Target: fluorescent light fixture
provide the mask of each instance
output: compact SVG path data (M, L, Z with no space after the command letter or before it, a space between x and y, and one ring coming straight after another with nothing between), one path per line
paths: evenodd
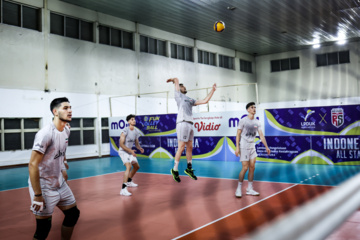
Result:
M321 45L319 44L315 44L314 43L313 48L316 49L320 48Z
M346 39L342 39L336 42L338 45L343 45L348 42L347 41Z

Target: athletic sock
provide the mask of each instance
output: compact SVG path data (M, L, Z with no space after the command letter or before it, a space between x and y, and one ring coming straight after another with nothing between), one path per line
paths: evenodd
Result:
M122 189L126 188L127 186L124 182L122 185Z
M253 182L248 182L248 189L253 189Z
M238 182L238 187L240 190L242 186L242 182Z
M132 180L132 178L128 178L128 182L131 182Z
M178 171L178 168L179 162L175 161L173 170L176 171Z
M191 159L187 164L187 167L190 171L192 168L192 164Z

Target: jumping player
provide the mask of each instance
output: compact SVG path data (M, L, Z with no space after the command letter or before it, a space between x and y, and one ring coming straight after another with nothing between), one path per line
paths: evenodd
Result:
M128 196L133 195L127 189L127 187L136 187L139 185L132 181L132 179L137 171L138 171L140 167L137 159L137 155L135 153L136 150L132 150L133 145L135 142L135 146L142 154L145 150L140 146L138 138L141 137L137 129L135 129L136 122L135 119L135 115L128 115L125 120L128 122L129 126L125 128L121 134L120 139L119 155L123 162L126 167L126 171L124 173L122 188L119 195ZM133 166L130 172L131 166Z
M62 210L65 216L61 230L61 239L70 239L75 225L78 220L80 212L77 207L74 195L66 182L63 175L67 171L64 164L66 148L67 148L70 131L66 124L72 120L72 110L68 98L57 98L52 101L50 105L50 109L54 116L53 122L43 128L36 134L29 164L29 191L31 199L31 207L36 219L36 231L34 235L34 239L46 239L50 231L51 227L52 216L55 206Z
M175 156L175 161L174 166L171 170L171 174L176 182L182 182L179 176L178 167L181 155L185 148L186 147L187 168L184 172L192 179L197 180L197 178L194 174L194 170L192 168L192 151L193 147L192 144L194 139L192 107L198 105L207 104L213 95L216 90L216 84L213 85L211 91L205 99L201 100L197 100L189 98L185 94L187 93L186 88L183 84L179 84L178 78L172 78L167 80L167 83L172 82L175 86L175 99L177 103L178 108L177 123L176 127L178 143L178 149Z
M242 118L239 123L236 138L236 148L235 155L238 156L240 155L240 160L242 164L242 169L239 174L239 180L237 189L235 193L235 197L242 197L242 193L241 189L245 174L249 168L248 179L248 187L246 193L248 195L259 196L257 195L261 195L253 189L253 181L255 166L256 159L257 155L254 141L257 133L258 133L262 142L266 148L267 154L270 155L270 149L269 149L265 138L263 134L259 120L255 119L256 107L254 102L249 102L246 106L248 113L247 117Z

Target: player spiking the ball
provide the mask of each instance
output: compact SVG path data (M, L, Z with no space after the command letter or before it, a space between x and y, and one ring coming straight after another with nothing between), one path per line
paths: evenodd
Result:
M187 93L186 88L183 84L179 84L178 78L172 78L167 80L167 83L171 82L174 83L175 89L175 98L178 108L178 113L176 123L176 128L178 143L178 149L175 156L175 160L174 167L170 171L173 177L176 182L180 182L181 180L179 176L178 166L180 161L181 155L185 148L186 147L187 168L184 172L191 178L197 180L192 167L192 151L193 147L192 144L194 139L193 122L193 118L192 107L195 106L208 103L216 90L216 84L212 85L212 89L206 98L202 100L197 100L187 97L186 94Z

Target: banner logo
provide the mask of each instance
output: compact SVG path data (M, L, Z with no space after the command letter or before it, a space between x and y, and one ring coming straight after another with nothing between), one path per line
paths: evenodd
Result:
M198 132L203 131L215 131L219 130L219 126L220 128L221 124L214 124L214 122L210 123L206 125L205 123L201 121L200 123L196 122L194 125L194 126L197 130Z
M331 121L334 126L338 128L342 126L344 123L344 112L342 108L333 108L331 111Z
M313 121L308 121L308 118L314 113L316 113L314 112L316 111L308 109L310 110L307 110L305 117L302 113L300 113L300 117L304 119L306 121L302 122L301 123L301 128L313 128L311 129L315 128L315 122Z

